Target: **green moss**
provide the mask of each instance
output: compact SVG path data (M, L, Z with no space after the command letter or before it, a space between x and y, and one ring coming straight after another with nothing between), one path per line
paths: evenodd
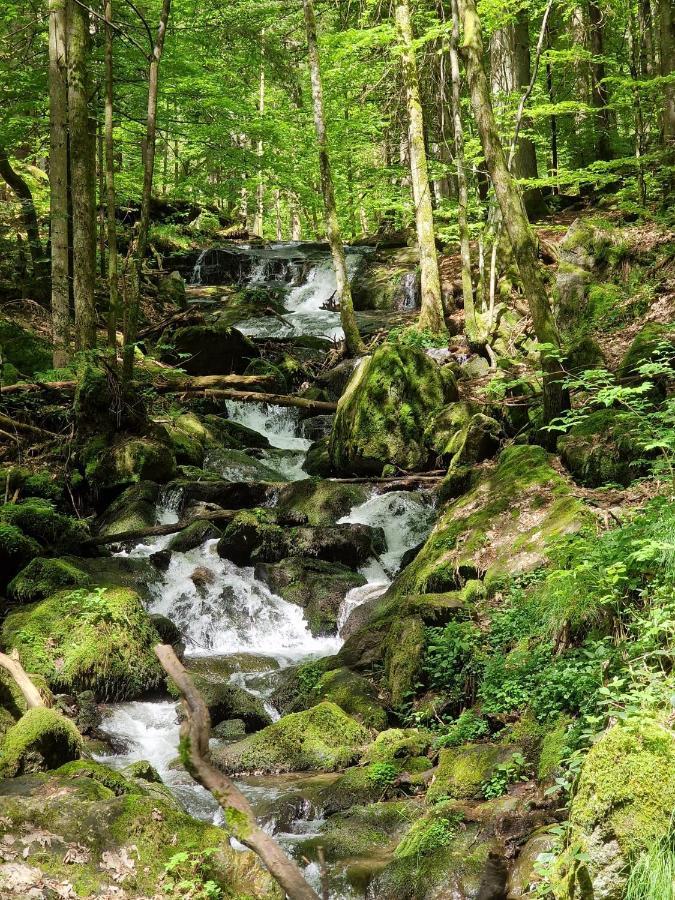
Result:
M363 756L363 762L372 763L389 763L405 767L406 763L410 758L421 757L429 750L432 737L431 733L416 729L389 729L380 733L373 742L366 749Z
M592 413L559 439L558 448L564 464L576 480L589 487L596 487L607 484L629 485L636 477L646 474L650 466L642 447L642 436L634 423L630 423L614 409L601 409Z
M325 480L303 479L283 486L279 492L277 507L285 512L291 510L307 517L308 525L334 525L338 519L348 514L353 507L362 503L368 498L368 490L361 485L342 484Z
M41 553L40 545L33 539L25 535L18 527L0 522L0 585L3 585L32 559Z
M410 820L419 814L419 807L411 801L387 801L352 807L345 812L332 815L316 837L302 842L300 849L303 855L315 856L317 847L323 848L329 860L351 859L362 856L367 857L382 848L389 848L399 835L409 827Z
M483 574L487 591L498 584L505 574L528 571L546 562L548 545L561 536L578 529L587 518L583 506L573 495L566 481L553 468L548 455L541 447L525 445L509 447L501 453L496 466L485 474L468 493L448 504L419 555L400 573L389 593L392 597L457 589L466 580Z
M159 488L157 484L146 480L125 489L107 508L96 522L96 529L102 536L110 536L128 531L138 530L154 524L156 520L156 503L159 493Z
M51 686L58 690L74 693L92 689L98 699L126 699L138 696L160 684L163 676L152 648L160 640L137 594L132 590L124 588L94 588L60 592L39 603L16 610L7 617L2 628L3 643L6 647L17 650L27 670L43 675Z
M537 769L537 779L544 781L552 779L561 766L567 746L570 721L567 717L561 717L555 727L544 735L541 745Z
M447 401L447 386L437 365L420 349L387 342L357 366L339 402L330 442L330 457L333 467L339 470L379 474L385 464L392 464L407 470L418 470L426 465L429 455L423 436L429 417Z
M215 750L212 755L216 765L228 772L252 772L331 771L348 765L356 760L368 738L367 731L334 703L323 702L306 711L287 715L272 725L240 742Z
M358 722L367 727L379 730L386 727L387 715L379 701L376 689L365 678L345 668L331 670L322 674L310 694L310 701L315 703L326 700L336 704Z
M20 603L32 603L43 599L66 587L83 587L90 584L91 578L76 566L66 560L37 558L31 561L28 566L16 575L9 584L7 589L8 595L13 601Z
M8 466L0 469L0 484L4 485L11 496L17 489L25 496L35 497L58 502L63 496L63 479L50 471L39 471L35 472L19 466Z
M52 361L52 353L47 341L37 338L30 332L0 315L0 353L4 366L10 365L23 376L31 376L37 371L50 368Z
M78 758L82 748L82 738L73 723L55 710L44 707L30 709L5 734L0 751L0 776L5 777L13 777L55 767L66 761Z
M90 535L85 522L59 513L50 501L36 498L28 498L15 504L5 504L0 507L0 522L20 528L28 536L38 541L44 546L49 546L67 552L77 548Z
M111 443L106 437L94 437L83 448L82 456L87 480L98 489L114 488L145 481L164 483L171 480L176 475L176 463L175 456L167 438L163 434L162 439L151 437L121 436Z
M438 773L427 794L427 802L434 803L444 799L468 799L480 797L482 785L488 781L496 766L510 757L513 748L506 749L492 744L469 744L457 749L440 750Z
M56 774L67 779L74 779L87 778L97 782L112 792L115 796L121 796L125 794L141 794L142 790L131 780L118 771L102 764L89 759L76 759L63 765L56 770Z
M672 345L675 340L675 334L672 325L664 325L657 322L652 322L645 325L636 335L617 370L617 377L622 378L630 378L636 376L636 370L645 363L652 361L655 353L661 344Z
M385 664L385 673L393 707L400 707L414 692L421 677L426 643L426 632L421 618L409 617L393 621L385 642L384 660Z

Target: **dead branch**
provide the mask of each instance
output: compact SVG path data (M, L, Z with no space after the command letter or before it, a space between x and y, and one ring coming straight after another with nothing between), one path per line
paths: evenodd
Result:
M209 389L204 391L205 396L227 399L245 402L258 402L287 407L296 407L319 413L331 413L337 411L337 403L324 401L312 400L307 398L291 395L260 393L235 390L215 390Z
M25 700L28 709L47 706L39 691L23 668L19 659L18 653L15 649L10 656L4 653L0 653L0 666L8 672L14 680L19 688Z
M203 521L229 521L236 515L236 511L230 510L212 510L207 513L197 514L189 519L170 524L161 524L114 534L94 536L86 541L90 545L99 546L116 543L124 543L148 537L164 536L178 533L196 522Z
M191 775L212 794L226 814L226 821L239 841L257 854L270 873L291 900L320 900L318 896L305 880L296 863L288 857L274 839L258 826L250 803L229 778L214 767L209 760L209 742L211 726L208 710L192 679L176 656L171 646L157 644L155 652L166 673L172 678L182 695L186 716L181 726L181 747L184 752L183 757Z
M150 384L159 393L168 393L197 392L214 388L251 388L257 386L261 388L273 387L276 380L274 375L213 375L189 377L161 378ZM68 393L72 393L76 390L78 382L74 380L48 383L36 382L21 382L6 386L0 387L0 394L7 395L27 392L46 391ZM134 382L133 387L140 388L145 386L142 382Z
M61 436L53 432L16 420L4 415L0 414L0 425L11 431L20 432L45 438L53 439L57 439Z

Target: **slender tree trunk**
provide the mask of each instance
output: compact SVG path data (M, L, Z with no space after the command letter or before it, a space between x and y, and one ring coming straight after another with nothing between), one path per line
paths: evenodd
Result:
M126 329L124 341L123 368L123 380L125 384L131 380L133 373L134 355L140 309L140 289L141 267L146 254L150 219L150 207L152 191L156 145L156 125L159 67L164 45L168 20L170 12L171 0L163 0L157 33L149 67L149 76L144 164L144 171L141 213L136 240L136 245L131 259L129 308L126 318Z
M33 267L33 275L37 282L43 275L42 266L44 259L44 254L40 239L38 221L31 190L25 180L11 165L6 149L0 144L0 175L17 196L20 202L23 225L26 231Z
M433 213L424 140L424 128L416 60L413 46L409 4L406 0L396 5L396 22L402 46L402 65L408 112L410 163L421 271L421 308L418 326L439 335L446 334L434 230Z
M108 343L116 352L116 335L120 314L116 218L116 203L114 169L113 114L113 40L112 17L112 0L105 0L105 108L104 127L106 206L107 210L108 280L109 301L107 325Z
M595 125L596 145L596 158L605 161L611 159L610 128L611 124L608 106L608 91L604 82L605 76L604 51L604 13L596 0L589 0L590 43L593 56L591 67L591 77L592 87L591 98L593 107L597 110Z
M474 0L459 0L463 29L463 51L467 72L472 107L485 158L486 167L490 175L533 321L534 330L539 342L557 349L561 344L548 299L545 282L539 261L536 243L529 224L518 185L509 170L499 135L491 100L490 90L483 62L483 45L480 23ZM544 374L544 418L547 423L557 417L569 404L562 382L565 375L561 365L550 352L543 351L541 355Z
M277 241L282 241L283 237L282 228L281 205L281 191L277 188L274 193L275 213L275 220L276 228L275 232Z
M262 165L264 150L264 146L262 136L258 141L257 146L258 168L258 181L256 195L257 203L253 231L258 236L263 238L264 216L264 205L265 187L263 178ZM265 110L265 79L264 56L264 29L261 36L261 57L259 83L259 101L258 108L261 128Z
M68 207L68 120L67 95L66 0L49 0L49 85L50 107L50 150L49 159L51 258L51 296L53 343L53 363L55 368L61 368L67 364L70 352L69 265Z
M95 297L96 262L95 169L95 132L92 128L89 105L89 13L75 0L70 0L68 8L68 117L70 141L71 191L73 214L73 282L75 313L75 343L78 350L92 349L96 344L96 320Z
M659 17L660 45L660 74L665 79L672 73L675 66L674 54L675 42L675 17L673 13L672 0L660 0ZM663 107L663 145L666 152L666 160L671 166L675 165L675 84L664 84L663 93L664 102ZM669 179L672 187L675 183L675 174Z
M460 93L460 75L458 51L460 33L457 0L452 0L452 31L450 47L451 103L454 128L455 161L457 171L458 193L458 223L462 269L462 289L465 318L465 329L470 345L478 342L478 326L476 318L472 279L470 245L467 213L468 207L468 190L464 152L464 134L461 116Z
M361 353L365 350L358 328L354 312L350 285L347 272L345 254L339 227L328 147L316 23L313 0L303 0L312 88L314 118L319 155L321 189L323 197L326 234L334 264L342 325L345 335L347 350L352 356Z
M99 268L101 280L106 277L105 240L105 206L104 202L105 190L105 177L103 131L100 125L97 129L97 164L98 186L98 200L97 204L98 212L99 256Z
M551 165L551 174L556 182L553 192L555 193L559 192L558 182L558 171L559 167L558 156L558 140L557 117L551 114L549 121L550 121L550 143ZM551 63L547 61L546 66L546 81L548 97L551 105L555 104L555 95L553 83L553 75ZM551 30L549 25L546 30L547 40L547 49L551 49L552 44L551 39Z
M291 241L300 241L302 237L302 228L297 199L294 195L289 195L289 202L291 222Z

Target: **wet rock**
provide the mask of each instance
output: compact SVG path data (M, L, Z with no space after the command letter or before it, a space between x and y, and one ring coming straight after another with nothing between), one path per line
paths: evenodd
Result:
M153 613L150 617L151 622L160 636L161 642L176 647L181 647L183 644L182 634L180 630L171 619L161 614Z
M0 750L0 775L4 778L33 773L55 768L68 761L79 758L82 748L82 738L75 725L58 711L47 708L34 708L29 710L5 733Z
M367 741L367 731L333 703L323 702L309 710L288 715L259 732L227 747L215 748L212 754L213 763L226 772L237 773L310 771L331 771L348 765L359 757L362 747Z
M371 355L361 360L339 402L329 448L330 459L335 470L363 474L380 474L384 465L394 465L411 472L425 468L430 454L422 439L430 416L452 398L452 392L439 367L422 350L386 342Z
M328 477L333 473L329 452L329 444L330 438L326 437L314 442L308 449L303 469L311 476Z
M332 428L334 418L332 414L314 416L303 420L302 425L302 433L305 438L309 440L314 441L324 437L329 436Z
M214 571L204 566L197 566L190 575L190 578L194 584L199 589L206 589L210 585L214 583L216 577Z
M541 828L530 837L520 851L509 870L506 889L506 900L520 900L524 897L532 897L532 891L541 881L538 871L537 861L540 854L549 854L556 845L556 836L546 828Z
M369 492L367 486L356 484L342 484L337 482L312 479L305 479L300 481L291 482L281 487L278 493L276 508L284 512L294 511L304 515L308 524L313 526L322 525L334 525L338 519L348 514L353 507L362 503L368 498Z
M410 310L418 308L420 304L419 254L415 248L406 247L398 249L379 249L373 254L368 256L353 280L352 291L355 309L360 311L367 310Z
M156 436L142 437L126 435L117 436L112 441L106 436L97 435L87 442L82 452L82 461L84 465L87 481L99 490L118 490L127 485L145 481L164 483L171 480L176 475L176 459L166 433L157 432Z
M195 685L200 692L207 706L213 726L227 720L239 719L244 722L246 733L256 732L272 724L272 720L261 699L253 695L241 687L228 681L219 680L211 671L201 671L191 668L191 674Z
M471 466L490 458L498 451L502 429L496 420L477 411L471 404L464 402L455 402L441 409L430 421L425 432L425 440L441 460L454 471L466 466Z
M335 366L331 368L319 373L315 380L316 384L325 389L328 399L333 400L339 400L345 389L358 363L358 359L348 359L342 361Z
M302 607L309 626L313 635L334 634L337 628L337 617L346 593L351 589L366 584L366 578L342 565L313 559L289 558L277 563L258 563L255 568L255 576L264 582L272 591L285 599Z
M180 492L186 505L197 502L202 503L212 503L223 509L242 509L259 506L273 499L277 489L277 485L266 482L224 481L218 478L206 481L197 481L189 479L179 479L174 481L168 486L168 490Z
M219 538L221 535L221 531L209 521L204 520L200 521L196 521L192 523L172 537L166 548L171 552L179 552L184 553L202 545L206 541Z
M254 344L238 330L220 325L194 325L176 329L173 335L174 352L180 360L180 365L188 374L209 375L238 373L242 374L253 359L260 356Z

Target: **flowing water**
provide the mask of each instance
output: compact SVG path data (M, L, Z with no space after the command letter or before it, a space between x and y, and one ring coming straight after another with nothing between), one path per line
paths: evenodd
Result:
M266 700L266 677L298 661L335 654L343 642L338 634L314 638L308 628L301 608L282 599L255 577L254 568L238 566L217 556L215 540L187 552L171 554L168 567L151 586L151 611L168 616L181 630L188 657L223 657L239 654L255 655L256 663L248 672L242 662L231 679ZM112 704L102 727L124 751L99 757L117 768L143 758L152 763L188 811L198 817L219 823L223 819L212 797L176 765L179 730L175 704L168 700ZM433 507L428 498L419 493L396 492L372 495L342 518L340 523L360 523L384 528L387 549L361 569L368 583L347 593L339 615L339 629L358 605L385 592L405 553L424 539L432 525ZM268 437L272 449L263 452L259 461L289 480L308 476L301 468L310 442L301 436L301 423L296 410L250 403L226 403L230 418ZM295 331L339 337L339 314L320 308L336 289L331 265L324 259L312 262L302 284L291 284L285 302ZM280 798L297 795L299 788L291 776L242 780L241 785L268 829L274 832L291 853L299 839L315 833L322 823L306 800L299 803L296 817L281 823L276 814L267 812ZM251 283L268 284L272 280L299 279L298 266L280 266L277 257L273 269L267 259L252 270ZM177 522L181 496L163 494L157 509L158 522ZM124 553L145 557L167 546L169 537L152 539ZM279 334L279 321L248 322L247 331L255 335ZM335 883L332 894L336 899L357 897L347 885ZM313 864L306 869L307 876L318 888L318 872ZM203 254L195 268L194 278L202 278L205 259ZM221 469L222 478L241 477L241 473ZM355 255L349 256L351 271L359 263ZM217 472L219 463L216 456L208 464ZM199 569L203 577L192 578Z

